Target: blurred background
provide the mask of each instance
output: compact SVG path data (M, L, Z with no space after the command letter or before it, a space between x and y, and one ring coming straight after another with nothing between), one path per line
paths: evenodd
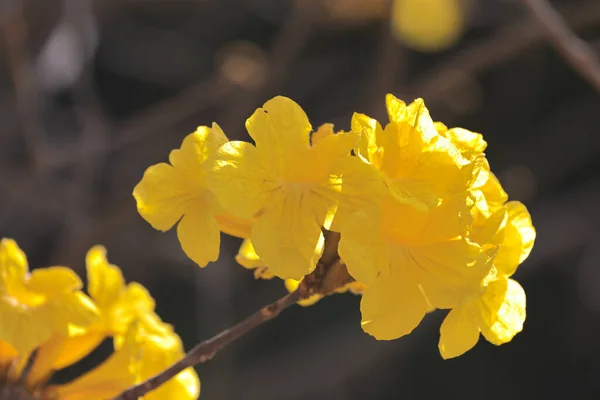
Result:
M28 255L31 268L66 263L83 275L87 248L98 243L107 246L110 260L123 268L126 278L143 283L157 299L159 315L174 325L188 349L286 293L280 281L255 281L252 273L234 264L239 239L224 237L220 261L201 270L181 252L174 230L164 234L153 230L137 213L131 191L149 165L163 161L196 126L218 122L231 139L247 139L243 121L273 95L287 95L304 107L315 127L328 121L345 130L355 110L387 121L383 98L388 91L407 101L423 96L435 120L484 133L489 161L511 198L526 202L539 235L533 253L516 275L529 296L525 330L510 343L498 348L482 339L474 349L458 359L443 361L436 349L443 312L430 314L412 335L392 342L377 342L360 329L359 297L348 294L333 296L307 309L295 306L197 368L202 382L202 399L427 399L436 397L474 399L600 398L600 195L600 95L559 55L520 0L99 0L1 0L0 5L0 236L15 238ZM565 0L552 3L570 26L594 52L600 54L600 0ZM108 352L109 344L85 360L57 377L66 380L97 363Z

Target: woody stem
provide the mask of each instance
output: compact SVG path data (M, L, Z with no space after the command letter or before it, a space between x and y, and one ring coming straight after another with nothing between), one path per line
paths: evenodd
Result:
M165 370L130 388L113 398L113 400L135 400L162 385L182 371L197 364L203 363L209 360L218 352L225 347L260 325L276 317L285 309L297 302L301 297L300 291L295 291L264 307L243 321L231 327L226 329L215 336L198 344L191 350L180 360Z

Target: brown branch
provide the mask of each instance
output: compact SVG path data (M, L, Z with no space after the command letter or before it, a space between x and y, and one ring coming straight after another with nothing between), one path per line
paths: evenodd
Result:
M532 16L540 24L547 38L567 62L577 71L594 87L596 91L600 92L600 62L588 45L574 34L557 11L551 5L547 0L522 0L523 4L529 11Z
M27 44L29 29L23 13L23 5L19 3L14 8L0 27L6 44L8 63L14 91L17 116L22 134L32 166L32 170L36 175L42 170L46 151L46 136L40 116L39 103L39 96L34 68Z
M432 70L421 75L402 95L407 98L423 97L429 104L447 100L464 81L465 76L480 74L516 57L539 44L545 38L541 28L528 19L513 25L507 26L488 38L467 48ZM591 1L583 5L572 5L561 10L569 24L575 29L585 29L595 25L600 21L600 2Z
M113 398L113 400L135 400L162 385L185 369L209 360L219 351L260 325L276 317L285 309L294 304L300 299L301 295L299 291L290 293L271 304L266 306L248 318L234 326L223 331L212 338L198 344L179 361L160 373L135 386L130 388Z

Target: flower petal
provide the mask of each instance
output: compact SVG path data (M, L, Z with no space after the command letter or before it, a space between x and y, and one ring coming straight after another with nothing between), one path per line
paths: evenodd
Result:
M16 282L22 282L28 272L28 266L26 257L23 251L19 247L15 241L7 238L0 239L0 290L6 285L10 285Z
M246 122L246 127L250 135L255 141L258 152L262 154L267 164L267 170L275 174L282 173L282 165L300 149L309 149L309 134L312 128L307 116L300 106L291 99L282 96L278 96L264 103L263 108L258 108Z
M380 227L380 211L374 207L373 208L362 210L357 212L342 225L341 234L341 238L338 246L338 250L341 258L346 264L348 271L353 278L362 283L368 285L372 284L380 272L389 268L390 260L390 254L389 247L384 240L379 231Z
M240 238L248 238L251 233L252 227L255 221L255 219L240 218L230 213L223 213L219 214L215 214L215 218L218 224L219 228L223 233Z
M367 162L376 164L375 155L378 151L377 138L381 136L383 132L383 129L380 123L364 114L354 113L352 117L351 126L351 130L360 134L360 139L356 149L355 149L358 156L362 157Z
M157 230L165 231L170 229L182 216L187 198L187 194L190 190L187 186L185 181L175 168L165 163L159 163L148 168L145 172L142 179L134 188L133 195L136 201L138 211L141 216Z
M6 342L19 352L19 354L27 354L42 343L50 338L53 332L53 326L51 316L40 308L32 310L20 306L22 305L8 302L0 301L0 321L10 321L10 323L4 323L0 324L0 340Z
M335 212L335 216L330 226L325 225L326 229L339 232L346 220L350 219L352 214L361 209L367 207L377 206L383 197L387 193L387 189L377 171L371 166L363 162L357 157L344 157L338 159L331 167L327 181L321 183L321 187L314 189L325 197L334 199L337 203L337 208Z
M506 204L508 219L504 234L504 240L494 261L495 265L499 271L507 276L511 276L515 272L517 268L529 255L533 247L536 235L536 231L532 223L531 217L525 206L521 202L511 201Z
M379 340L392 340L411 333L422 320L428 309L426 300L418 286L408 275L402 273L396 261L392 260L389 271L381 273L374 283L365 290L361 301L362 325L363 330Z
M241 218L252 218L264 206L269 190L276 189L276 186L264 184L271 179L262 167L262 161L256 148L249 143L238 141L232 141L223 145L212 160L207 172L207 182L212 191L216 194L219 202L225 210Z
M236 262L241 265L245 268L254 270L254 275L257 280L259 278L264 279L271 279L275 277L268 269L264 262L260 258L256 252L250 240L249 239L245 239L239 249L238 253L235 257Z
M58 267L52 267L36 269L32 272L27 282L27 286L30 290L49 295L54 295L69 292L76 290L81 289L83 285L80 279L74 271L69 268L57 266Z
M298 280L313 271L322 252L324 239L320 225L317 221L313 207L314 196L308 190L291 188L285 191L280 190L272 194L268 205L256 222L252 233L251 240L257 253L272 273L283 279L289 278Z
M526 298L524 290L519 283L511 279L499 279L490 283L486 292L479 301L479 308L481 312L481 331L485 338L490 342L496 345L500 345L509 342L518 333L522 330L526 315Z
M86 256L86 265L88 280L88 292L100 308L106 307L117 301L125 287L125 281L120 268L108 262L106 249L102 246L94 246L88 252Z
M205 267L209 262L213 262L217 260L219 255L220 237L219 227L213 215L210 211L203 209L190 209L183 217L179 223L177 229L178 238L186 255L201 267Z
M457 357L463 354L475 346L479 340L480 330L472 315L470 315L467 309L463 307L459 307L451 310L447 315L442 324L440 330L440 338L438 347L443 358L446 359Z
M0 340L0 368L2 368L17 358L19 354L16 349L7 342L3 340Z
M89 331L83 334L71 337L66 337L64 340L61 351L54 361L52 366L54 370L62 369L75 363L87 356L92 351L104 340L106 336L104 332Z

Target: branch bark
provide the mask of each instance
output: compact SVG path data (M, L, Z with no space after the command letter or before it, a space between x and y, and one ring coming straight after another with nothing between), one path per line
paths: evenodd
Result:
M532 16L542 27L547 38L566 61L594 87L596 91L600 92L600 62L588 45L573 33L559 13L555 10L547 0L522 0L523 4L528 10Z
M185 369L209 360L219 351L255 328L279 315L283 310L296 303L301 297L300 291L295 291L264 307L253 315L234 326L225 330L213 337L196 345L186 356L165 370L137 385L130 388L113 398L113 400L135 400L157 388L172 378Z

